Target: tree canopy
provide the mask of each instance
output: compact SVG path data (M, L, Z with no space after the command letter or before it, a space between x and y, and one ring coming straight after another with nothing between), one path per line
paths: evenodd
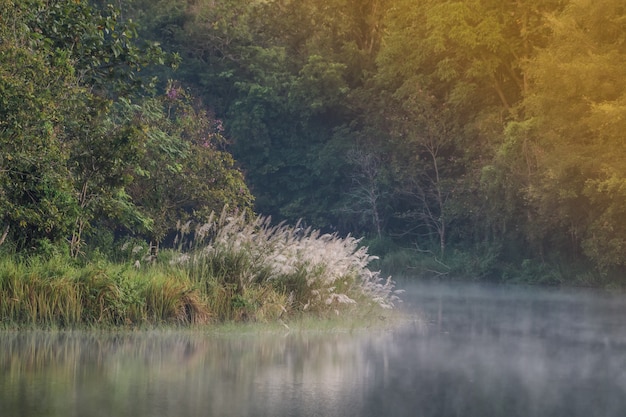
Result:
M0 32L0 222L3 232L0 243L10 242L18 250L49 250L65 243L73 255L81 254L85 240L98 227L151 237L158 242L174 229L177 217L206 215L209 210L221 210L224 205L248 210L252 201L242 176L229 154L219 148L227 142L217 127L221 121L192 106L193 98L185 90L170 88L159 93L158 79L142 76L141 71L153 65L178 65L178 56L162 50L157 43L137 40L136 25L111 6L99 9L85 1L1 0ZM185 183L186 200L171 201L163 196L180 187L179 181ZM159 178L167 173L170 184L160 183ZM149 185L157 189L148 193ZM146 178L153 178L148 186Z
M119 10L102 1L2 0L0 51L0 203L4 236L20 247L68 239L73 252L79 252L87 232L105 226L158 241L165 239L176 219L198 219L223 205L255 210L279 220L298 221L329 230L391 240L432 253L442 262L453 253L489 254L489 273L499 274L528 263L583 266L602 273L620 273L626 265L626 229L623 224L626 183L624 143L626 8L618 0L517 0L504 2L493 0L278 0L116 1Z

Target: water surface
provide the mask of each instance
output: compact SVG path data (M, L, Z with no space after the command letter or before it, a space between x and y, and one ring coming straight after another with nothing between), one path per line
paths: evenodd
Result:
M79 332L57 333L35 332L0 332L0 416L78 416L134 416L457 416L474 417L497 416L625 416L626 408L626 296L595 291L505 287L481 285L424 283L408 285L402 309L406 316L401 324L387 329L334 332L301 331L220 335L196 331L162 331L117 333Z

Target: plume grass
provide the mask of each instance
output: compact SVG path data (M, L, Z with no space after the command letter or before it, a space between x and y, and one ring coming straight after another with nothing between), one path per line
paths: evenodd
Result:
M389 310L398 299L393 282L390 278L383 279L378 272L368 269L368 264L376 258L369 255L366 247L359 246L359 240L351 236L341 237L335 234L322 234L319 230L301 229L298 225L290 226L283 223L272 225L271 218L260 216L248 220L245 213L229 215L225 210L219 218L212 215L207 223L200 225L193 230L187 224L180 228L181 248L188 248L172 260L173 264L179 265L187 271L191 280L201 285L209 294L216 291L221 293L217 298L221 300L231 298L231 304L250 302L248 295L258 288L270 288L281 296L280 314L309 311L320 314L334 313L369 304ZM264 301L256 299L256 303L262 308ZM221 305L219 309L225 309L229 306Z

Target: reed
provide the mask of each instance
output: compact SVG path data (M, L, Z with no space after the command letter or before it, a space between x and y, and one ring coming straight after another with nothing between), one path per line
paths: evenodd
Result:
M253 288L270 288L278 295L270 300L274 303L281 299L280 311L287 314L307 311L323 315L349 310L359 305L371 304L384 309L392 308L398 298L391 278L383 279L378 272L368 269L368 264L376 258L367 254L367 248L359 246L359 240L351 236L341 237L310 229L302 230L299 225L291 226L284 224L272 225L270 217L259 216L249 220L244 212L233 216L224 211L220 217L212 215L207 223L200 225L193 230L188 223L179 228L182 252L170 262L187 270L191 280L199 284L207 294L214 294L215 301L220 300L220 305L215 307L224 313L219 316L230 317L237 314L233 310L251 301L247 295L253 293ZM265 306L264 300L255 299L259 309Z

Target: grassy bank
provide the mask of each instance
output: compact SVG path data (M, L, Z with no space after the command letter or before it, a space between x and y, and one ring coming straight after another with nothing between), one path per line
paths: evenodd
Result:
M393 283L367 268L372 258L355 238L321 234L314 230L302 230L284 225L272 226L269 219L261 217L249 221L243 216L228 217L224 215L194 228L184 224L180 229L178 250L163 251L155 261L139 246L132 251L137 257L121 264L105 261L78 263L72 259L59 256L48 258L6 256L0 260L0 317L5 327L37 326L54 327L99 326L134 326L207 324L231 321L285 321L305 315L320 317L353 314L392 308L396 299Z

